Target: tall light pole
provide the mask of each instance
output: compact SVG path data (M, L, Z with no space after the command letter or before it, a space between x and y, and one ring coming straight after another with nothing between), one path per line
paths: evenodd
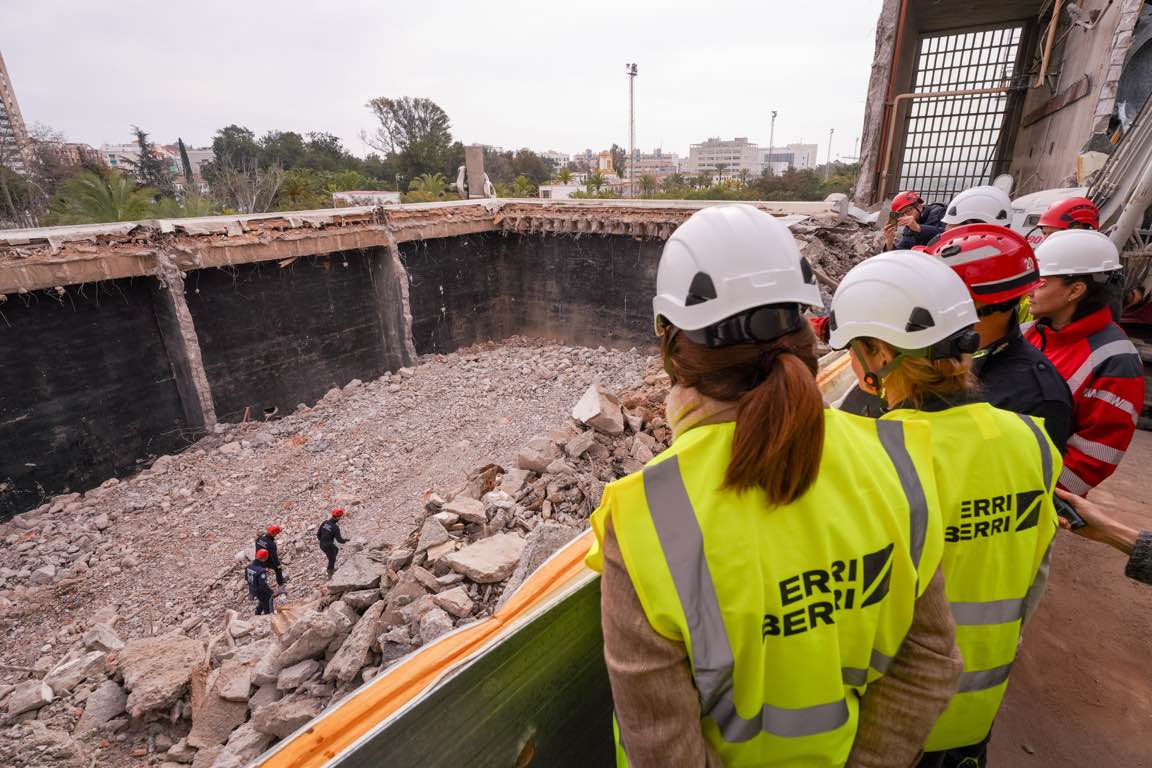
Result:
M774 126L775 120L778 114L776 110L771 110L769 158L768 165L769 175L774 175L774 171L772 167L772 162L771 158L774 151Z
M825 181L828 181L830 177L832 158L831 147L832 149L832 139L835 129L831 128L829 132L828 153L825 174Z
M634 80L638 73L637 63L626 63L626 73L629 79L629 143L628 176L630 196L635 199L635 124L634 101Z

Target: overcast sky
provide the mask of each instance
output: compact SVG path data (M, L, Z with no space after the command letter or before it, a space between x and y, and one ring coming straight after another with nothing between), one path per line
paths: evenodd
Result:
M368 151L359 134L374 127L365 103L374 96L421 96L433 99L449 113L454 136L463 142L566 152L628 144L628 95L624 62L638 62L636 86L637 147L687 153L688 145L711 136L743 136L767 146L771 109L777 109L776 145L803 140L820 145L820 162L825 160L829 129L834 128L833 155L851 155L860 132L880 0L825 0L821 3L651 0L555 2L342 0L325 4L309 0L200 0L190 3L121 0L1 0L0 45L26 122L44 122L72 139L95 145L130 141L130 124L139 124L160 143L208 144L216 129L234 122L261 134L270 129L333 132L357 155Z

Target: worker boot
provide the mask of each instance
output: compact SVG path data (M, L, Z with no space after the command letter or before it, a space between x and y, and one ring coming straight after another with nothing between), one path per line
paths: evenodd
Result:
M332 568L327 568L326 571L326 579L330 580L332 577L334 573L334 569Z

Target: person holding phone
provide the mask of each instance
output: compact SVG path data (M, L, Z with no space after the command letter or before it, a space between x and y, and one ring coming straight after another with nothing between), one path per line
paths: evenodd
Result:
M1125 576L1141 583L1152 585L1152 531L1135 529L1118 520L1101 506L1073 493L1057 488L1055 493L1061 502L1072 508L1074 514L1061 514L1060 526L1082 537L1108 545L1127 555L1129 559L1125 569Z
M941 220L946 212L946 205L935 203L926 205L920 195L912 190L899 193L893 200L884 232L887 250L909 250L916 246L926 246L943 232L945 227Z

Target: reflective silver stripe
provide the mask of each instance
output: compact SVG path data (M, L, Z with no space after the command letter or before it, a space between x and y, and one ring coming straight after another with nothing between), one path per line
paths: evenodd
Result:
M910 551L914 566L918 569L927 533L928 511L926 496L918 474L905 445L903 425L897 421L878 420L876 424L880 441L894 466L909 506L910 516Z
M1010 663L1005 665L985 670L980 670L961 673L957 689L957 693L979 691L994 687L1007 681L1012 664Z
M808 736L834 730L845 724L849 718L848 706L845 699L822 705L792 709L763 705L758 718L748 719L742 718L735 710L730 689L720 700L710 714L726 742L734 743L749 741L764 731L782 737L795 737Z
M730 681L734 664L734 656L726 633L719 602L704 551L702 534L679 469L678 456L674 456L644 469L643 476L646 498L665 560L669 567L689 629L695 680L703 712L709 713Z
M1111 357L1122 354L1139 354L1130 340L1122 339L1110 342L1092 351L1088 357L1067 381L1070 390L1075 395L1080 387L1097 367Z
M1067 448L1074 448L1084 455L1112 465L1119 465L1127 452L1098 442L1088 440L1078 435L1072 435L1067 442Z
M882 674L885 673L893 660L893 657L887 655L874 648L871 655L870 664L871 668Z
M1028 426L1037 442L1039 446L1041 456L1044 488L1046 494L1052 485L1053 469L1053 462L1048 440L1038 424L1031 417L1021 414L1017 414L1022 421Z
M993 246L989 245L980 247L967 253L963 253L950 257L944 257L942 260L949 266L954 268L968 263L1000 255L1000 250Z
M844 667L842 670L842 678L844 685L853 686L863 686L867 683L868 669Z
M661 547L688 624L692 651L693 673L701 701L702 713L712 718L727 742L749 741L763 731L782 737L805 736L836 729L848 721L849 713L845 699L826 704L790 709L763 705L757 718L745 719L736 711L731 679L734 657L724 626L718 598L704 553L702 534L680 473L677 455L647 467L643 471L646 498Z
M1099 399L1128 414L1135 425L1139 420L1139 414L1134 404L1110 391L1092 388L1094 389L1087 389L1082 393L1082 397L1089 398Z
M1089 484L1077 475L1066 465L1062 469L1059 479L1059 484L1067 490L1075 494L1083 496L1094 487Z
M992 601L976 602L951 602L951 609L954 620L957 625L992 625L1015 621L1021 618L1024 600L1020 598L1012 598Z

